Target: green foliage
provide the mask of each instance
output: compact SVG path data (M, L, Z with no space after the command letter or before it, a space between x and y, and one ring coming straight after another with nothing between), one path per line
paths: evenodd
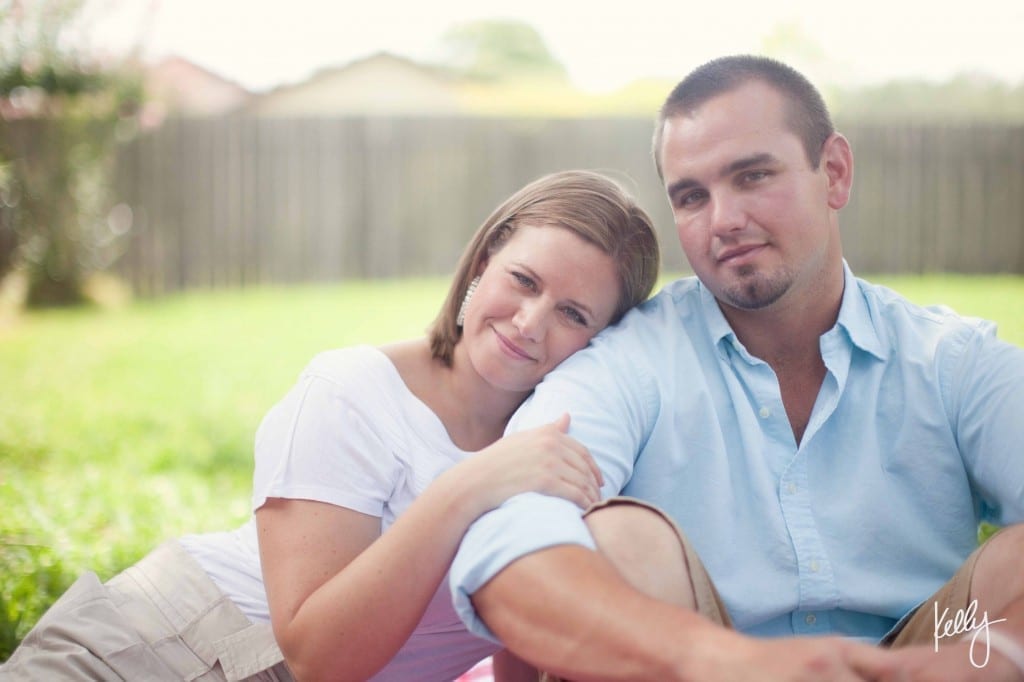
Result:
M38 69L28 70L22 62L10 64L0 75L0 92L10 95L19 89L30 89L37 88L48 94L62 94L73 97L100 91L105 88L108 80L104 74L87 71L79 68L70 68L62 64L46 64Z
M126 62L101 65L78 54L70 41L83 5L82 0L44 0L19 4L0 15L0 153L3 222L13 227L18 243L13 266L26 268L29 281L29 305L75 304L83 301L82 286L87 274L107 266L119 254L118 247L124 236L123 222L112 219L110 191L114 147L132 130L132 118L142 98L141 76Z
M527 23L513 20L482 20L454 26L443 35L442 41L449 55L445 61L449 66L471 78L489 82L529 79L553 80L561 83L565 83L566 73L565 68L553 55L537 30Z

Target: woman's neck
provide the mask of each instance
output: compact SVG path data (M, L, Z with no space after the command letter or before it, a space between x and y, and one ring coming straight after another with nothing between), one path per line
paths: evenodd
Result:
M451 368L432 357L426 338L387 346L381 349L392 361L409 390L430 408L442 422L454 444L463 450L476 451L500 439L509 418L527 395L496 389L477 374L465 353L456 345Z

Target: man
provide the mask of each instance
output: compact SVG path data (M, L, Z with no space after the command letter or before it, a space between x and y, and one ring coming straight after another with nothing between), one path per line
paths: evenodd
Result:
M463 618L541 669L578 680L848 680L863 679L1024 680L1024 524L1024 429L1024 351L995 339L994 325L912 305L893 292L856 279L843 261L838 216L852 189L853 159L848 141L834 130L819 93L785 64L754 57L727 57L702 66L678 85L662 109L653 147L682 246L697 276L676 282L548 376L511 427L522 429L568 409L574 435L588 447L603 469L607 494L625 494L658 505L687 535L682 544L656 511L625 501L593 511L582 521L567 503L537 495L523 495L481 519L467 534L452 570L453 593ZM981 519L1008 526L975 553L977 524Z

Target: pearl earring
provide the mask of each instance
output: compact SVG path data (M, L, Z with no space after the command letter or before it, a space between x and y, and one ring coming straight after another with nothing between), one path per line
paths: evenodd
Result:
M461 328L464 323L466 311L469 303L480 281L481 277L478 275L472 280L468 286L457 316L456 323L457 327Z

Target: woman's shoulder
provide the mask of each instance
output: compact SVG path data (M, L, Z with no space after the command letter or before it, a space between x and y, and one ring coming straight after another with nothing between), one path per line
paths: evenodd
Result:
M292 391L293 399L298 401L296 407L307 412L316 404L332 412L342 405L359 413L376 413L382 409L393 410L401 397L403 385L394 366L386 355L376 347L368 345L361 345L323 351L315 355L300 372Z
M332 402L341 401L356 411L377 414L383 409L394 418L411 411L414 415L425 408L409 384L410 379L421 379L422 352L430 353L426 342L408 341L380 347L364 345L343 348L321 352L310 361L300 376L299 385L307 387L320 385L316 393Z
M380 381L380 378L394 372L394 367L387 356L379 348L369 345L354 346L323 351L314 356L302 371L302 377L318 377L339 385L353 384L357 386L368 380Z

